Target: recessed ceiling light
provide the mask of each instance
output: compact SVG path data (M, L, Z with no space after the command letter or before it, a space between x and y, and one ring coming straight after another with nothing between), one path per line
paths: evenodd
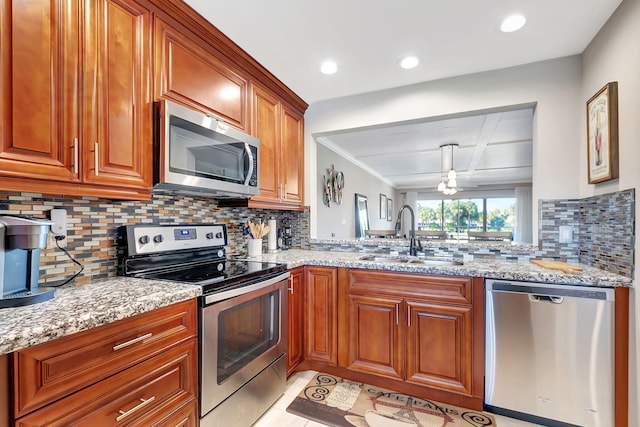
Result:
M523 15L519 14L516 14L509 16L505 19L504 19L500 27L501 31L506 32L513 32L518 30L522 28L526 23L526 19Z
M337 69L337 64L333 61L332 60L328 60L324 62L321 65L320 71L324 74L329 75L336 73L338 68Z
M409 56L404 58L400 61L400 64L401 68L405 69L409 69L414 68L419 64L419 60L417 57L413 56Z

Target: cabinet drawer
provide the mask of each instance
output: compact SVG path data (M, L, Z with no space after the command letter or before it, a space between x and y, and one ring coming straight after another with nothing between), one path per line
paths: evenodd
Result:
M195 427L199 426L199 417L197 403L197 399L194 399L186 405L174 411L168 415L161 417L154 417L154 419L144 420L139 420L141 421L134 424L143 427L164 427L168 426L173 427Z
M176 409L195 401L197 384L197 340L193 338L188 341L126 370L32 413L16 421L16 426L107 426L127 425L146 426L153 425L168 419L174 419ZM189 413L178 416L178 423L189 418Z
M93 329L88 330L19 351L14 353L14 416L19 417L51 402L117 373L169 348L178 343L188 340L197 335L196 299L179 303Z
M360 292L409 297L415 297L424 300L469 304L472 302L472 278L464 276L443 276L423 274L356 269L350 269L348 277L348 292Z

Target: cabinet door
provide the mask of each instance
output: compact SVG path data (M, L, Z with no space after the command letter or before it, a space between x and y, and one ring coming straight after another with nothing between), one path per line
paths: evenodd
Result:
M307 266L305 277L305 306L306 310L305 327L306 336L305 347L306 359L327 363L333 365L337 365L337 268L329 267L315 267Z
M472 308L468 306L459 306L430 303L423 303L415 301L407 301L408 319L407 348L407 369L406 382L425 385L466 394L472 394L472 347L473 343L472 324Z
M280 169L283 200L284 203L302 207L303 203L304 185L304 151L303 128L303 118L292 110L287 108L283 103L282 114L282 135L280 148L281 158L281 164Z
M0 173L6 176L72 182L79 180L74 163L74 142L76 148L80 137L78 120L79 108L79 6L77 1L14 0L2 2L0 13L0 37L2 60L0 92L2 96L2 122L0 126ZM42 191L41 184L34 183L34 190ZM5 181L3 189L10 189Z
M196 108L210 111L225 121L240 129L246 130L247 80L233 71L229 67L177 29L156 17L154 21L155 53L155 97L173 99Z
M85 182L146 189L150 189L152 172L152 110L150 84L151 32L151 13L133 0L85 0L87 46L84 51L85 64L84 77L84 136L83 140L85 165L83 177Z
M372 373L398 379L403 379L404 342L403 335L404 311L401 299L397 298L368 296L353 294L347 294L349 326L348 324L349 369L367 373Z
M280 189L280 169L282 156L279 149L280 137L280 104L277 98L257 86L253 86L252 109L252 133L260 140L259 153L259 194L252 198L252 202L279 203L281 194Z
M295 367L304 359L304 304L304 268L300 267L290 271L288 302L288 335L287 358L287 375L290 375Z

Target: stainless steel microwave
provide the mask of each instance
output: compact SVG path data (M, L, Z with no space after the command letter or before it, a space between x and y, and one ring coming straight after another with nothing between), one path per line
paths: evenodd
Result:
M258 193L259 140L226 124L220 119L163 99L155 104L154 137L154 192L173 192L187 194L206 195L216 198L248 198Z

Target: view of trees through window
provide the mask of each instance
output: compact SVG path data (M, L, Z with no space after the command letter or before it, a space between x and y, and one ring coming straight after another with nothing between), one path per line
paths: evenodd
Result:
M492 231L513 232L515 225L515 198L486 198L482 199L442 200L428 200L418 201L418 230L447 230L448 238L456 240L467 240L469 231Z

